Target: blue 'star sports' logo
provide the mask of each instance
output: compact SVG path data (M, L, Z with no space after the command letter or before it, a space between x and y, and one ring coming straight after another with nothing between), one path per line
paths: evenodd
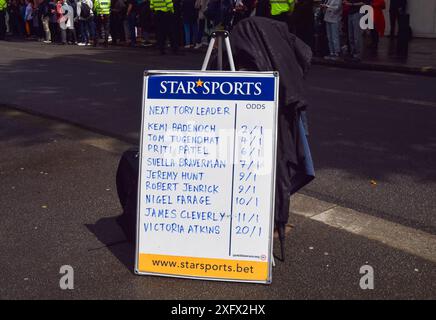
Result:
M223 81L225 82L213 81L203 81L199 79L196 81L171 81L167 80L161 81L160 86L161 87L160 92L162 94L168 93L173 94L201 94L206 95L210 94L213 95L217 94L228 95L239 95L248 96L252 95L259 96L262 92L262 82L255 82L251 81L237 82Z
M251 77L247 76L243 77L204 76L206 77L182 76L166 76L158 75L148 77L147 99L184 99L197 100L201 99L208 100L244 100L267 101L273 101L275 93L274 86L274 77Z

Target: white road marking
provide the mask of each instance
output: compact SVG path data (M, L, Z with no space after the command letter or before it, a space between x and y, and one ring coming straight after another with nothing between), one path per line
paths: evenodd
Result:
M291 213L296 214L357 235L370 239L378 241L388 246L414 255L430 261L436 263L436 236L413 228L408 227L357 211L326 202L301 194L297 194L291 198Z

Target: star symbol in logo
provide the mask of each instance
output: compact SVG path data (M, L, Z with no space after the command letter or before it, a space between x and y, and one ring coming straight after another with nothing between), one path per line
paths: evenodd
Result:
M200 79L196 82L197 87L202 87L204 82Z

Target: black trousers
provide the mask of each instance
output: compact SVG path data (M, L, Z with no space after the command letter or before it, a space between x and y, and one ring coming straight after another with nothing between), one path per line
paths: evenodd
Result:
M176 30L176 21L175 17L173 13L167 12L157 11L155 15L157 44L159 49L162 54L165 50L166 39L169 38L173 52L178 52L178 42L177 38L178 30Z
M400 13L398 9L394 10L390 10L389 12L390 22L390 33L391 37L395 36L396 32L396 28Z
M125 41L124 25L124 21L125 15L120 12L116 12L112 11L111 14L110 19L112 42L115 43L118 41Z
M1 11L0 12L0 40L4 40L6 35L6 20L5 18L6 12L7 11L3 10Z
M376 29L372 29L370 33L371 37L371 48L375 50L376 49L378 48L379 40L379 34L377 30Z
M107 44L108 42L109 35L110 29L110 16L108 15L97 15L95 19L96 19L96 26L97 30L96 34L97 36L97 33L100 38L104 39L104 43ZM98 41L98 38L95 40Z

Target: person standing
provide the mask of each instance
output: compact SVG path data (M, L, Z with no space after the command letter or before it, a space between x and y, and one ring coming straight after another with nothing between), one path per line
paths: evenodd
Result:
M374 29L371 30L371 47L374 53L378 52L377 51L379 42L379 38L384 36L385 30L385 20L384 16L383 11L386 7L385 0L372 0L371 5L373 7L374 13Z
M76 44L77 46L77 38L74 25L74 8L69 4L67 0L64 0L63 3L62 8L64 17L66 17L65 23L61 26L63 27L62 40L63 43Z
M96 15L96 26L97 30L96 34L98 34L94 42L94 46L97 46L98 41L98 37L103 38L105 47L109 46L108 45L110 24L111 0L94 0L94 8Z
M293 17L292 17L295 5L295 0L270 0L270 8L271 18L272 18L279 21L285 22L288 26L288 28L290 32L294 33L294 28Z
M295 23L296 35L308 45L313 49L314 47L314 32L315 34L314 25L314 14L313 10L314 6L314 0L299 0L296 2L294 16L295 14L295 20L294 18Z
M111 25L112 45L116 45L118 41L125 42L124 27L124 21L126 14L127 8L125 0L114 0L111 4Z
M42 22L42 15L40 3L39 1L35 1L34 5L33 18L33 25L34 33L37 38L40 42L44 41L44 32Z
M33 4L31 0L26 0L25 3L25 11L24 15L25 27L27 37L29 37L32 35L33 23Z
M353 61L360 62L362 57L362 41L363 31L360 25L360 21L362 17L360 10L362 6L368 4L368 0L345 0L343 3L349 7L348 16L348 36L350 48L350 53Z
M208 0L196 0L195 7L198 11L198 18L197 25L198 27L196 35L196 42L195 49L199 49L202 45L202 41L205 29L206 23L206 18L204 13L207 8Z
M50 16L49 23L49 27L51 34L51 39L52 43L59 43L60 39L58 24L57 9L56 11L57 4L55 0L49 0L48 7L49 5Z
M329 56L325 57L327 59L334 60L338 60L341 51L340 40L340 27L342 16L342 0L328 0L326 3L321 5L325 9L324 19L326 26L326 31L328 40L329 52Z
M79 0L77 4L77 13L79 21L80 38L81 42L77 45L82 46L86 46L90 45L90 41L95 39L95 26L94 22L93 3L91 0Z
M177 38L178 32L176 29L176 25L177 25L174 13L174 5L172 0L150 0L150 6L151 10L155 13L156 31L157 42L158 48L161 54L165 54L166 39L169 38L173 52L176 53L178 52L178 40Z
M135 45L136 47L137 39L137 35L136 30L138 25L139 5L138 0L130 0L128 1L127 12L127 19L129 28L130 42L130 46L134 47Z
M195 7L195 0L181 0L181 14L183 22L184 34L184 40L185 48L190 48L194 46L197 27L198 12Z
M44 35L44 40L43 42L48 44L51 43L52 37L50 29L51 10L50 9L49 0L44 0L40 3L39 8L41 17L41 21L43 29Z
M152 13L150 8L150 4L149 0L146 0L141 3L139 10L139 23L142 35L143 41L143 42L142 46L147 47L152 45L149 41L150 32L152 31Z
M6 16L7 4L6 0L0 0L0 40L5 40L6 34Z
M21 37L23 34L21 26L21 19L19 5L17 0L12 0L9 4L7 10L8 8L9 19L10 23L10 27L12 35L15 36Z
M57 32L57 39L58 43L62 44L66 44L66 30L65 25L66 17L64 17L64 12L62 8L63 2L62 0L58 0L56 3L56 8L55 6L57 20L57 24L56 28Z
M399 18L400 15L405 13L407 8L407 0L391 0L390 3L389 11L390 25L390 38L394 38L396 34L396 28Z

